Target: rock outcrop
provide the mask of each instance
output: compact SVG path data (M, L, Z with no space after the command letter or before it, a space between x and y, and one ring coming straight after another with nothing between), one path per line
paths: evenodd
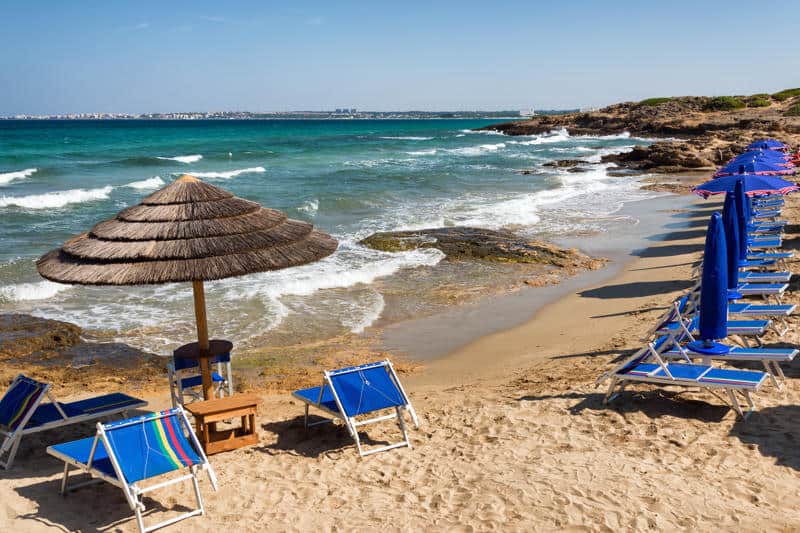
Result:
M392 252L405 251L420 248L435 248L441 250L449 260L480 260L521 263L534 263L569 269L596 269L604 264L605 260L590 257L575 249L564 249L548 243L528 240L509 231L467 227L447 227L412 231L383 232L375 233L360 242L370 248Z
M538 135L565 128L570 135L610 135L628 132L635 136L668 136L680 139L665 140L646 147L638 146L631 152L603 157L603 162L612 162L624 168L654 172L669 173L713 168L727 161L754 138L775 137L794 144L800 143L800 116L795 116L788 111L799 104L797 99L756 95L749 97L688 97L662 98L616 104L595 111L535 116L527 120L492 125L481 129L498 131L510 135ZM579 161L565 160L552 165L558 167L576 167Z
M46 319L24 314L0 314L0 361L26 356L34 352L64 350L79 343L81 330L78 326L70 323Z

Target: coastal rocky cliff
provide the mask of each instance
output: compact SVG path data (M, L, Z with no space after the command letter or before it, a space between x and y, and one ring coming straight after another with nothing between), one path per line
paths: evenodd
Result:
M747 96L654 98L637 102L618 103L595 111L535 116L527 120L493 125L481 129L498 131L510 135L537 135L564 128L572 135L611 135L627 132L635 136L660 136L669 138L646 147L637 147L629 153L610 155L603 158L603 162L612 162L624 168L669 173L713 168L723 163L742 150L752 139L763 137L776 137L787 142L796 144L800 142L800 89L791 89L770 95L762 94Z

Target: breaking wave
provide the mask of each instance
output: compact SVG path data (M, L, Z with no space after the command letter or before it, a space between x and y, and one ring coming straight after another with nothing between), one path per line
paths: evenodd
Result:
M154 189L166 184L160 176L156 176L151 178L139 181L135 181L127 184L124 186L135 189Z
M204 157L198 154L196 155L190 155L170 157L157 157L157 159L166 160L170 160L179 162L187 164L196 162L202 159Z
M16 302L34 300L48 299L65 290L70 289L69 285L55 283L48 281L42 281L40 282L11 284L13 285L0 286L0 301Z
M200 178L217 178L228 179L236 177L243 174L254 173L262 173L267 171L262 165L257 167L254 167L229 171L213 172L215 171L203 172L192 172L191 175Z
M17 197L9 196L0 196L0 208L9 206L31 209L47 209L60 208L70 204L75 204L107 199L113 189L112 185L94 189L76 189Z
M4 173L0 173L0 185L4 185L10 183L11 181L23 179L29 177L33 174L39 170L36 168L29 168L24 170Z

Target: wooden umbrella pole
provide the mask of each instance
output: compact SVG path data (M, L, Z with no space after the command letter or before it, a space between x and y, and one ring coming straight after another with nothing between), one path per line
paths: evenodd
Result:
M209 364L210 348L207 321L203 280L196 280L191 283L193 283L194 302L198 340L198 346L201 356L199 360L202 382L203 396L206 401L212 398L212 383Z

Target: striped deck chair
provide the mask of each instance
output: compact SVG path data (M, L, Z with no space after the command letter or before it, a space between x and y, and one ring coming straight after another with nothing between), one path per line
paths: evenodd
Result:
M48 385L20 374L13 381L5 395L0 400L0 435L3 439L0 449L0 459L7 455L5 461L0 460L0 467L7 469L11 467L22 438L24 435L78 423L97 420L104 417L120 414L124 415L130 410L145 407L148 402L120 393L114 393L66 403L55 401ZM44 403L46 397L49 401Z
M342 420L355 442L359 455L363 457L375 453L403 446L411 446L405 422L403 416L405 411L409 412L415 427L419 428L419 421L390 361L384 361L331 371L325 371L322 386L295 391L292 396L305 403L305 426L316 425L337 419ZM396 418L403 436L403 441L364 451L358 433L359 426ZM309 405L330 415L332 419L309 424ZM358 421L357 417L393 408L394 413Z
M198 480L200 471L205 470L215 492L218 486L213 470L182 408L178 407L126 420L97 425L97 434L93 437L51 446L46 449L49 454L65 462L64 473L61 485L61 493L65 494L88 484L105 481L122 489L131 508L135 513L140 532L144 533L158 529L193 516L205 514ZM144 510L143 495L155 490L188 480L192 481L198 508L145 528L143 517ZM71 465L92 476L90 480L68 487L68 483ZM182 470L183 475L146 486L141 485L143 481Z
M610 379L610 384L602 402L606 405L615 399L624 389L628 383L644 383L662 386L700 387L707 390L719 398L716 393L719 389L727 394L729 404L740 417L747 418L755 409L755 404L750 393L757 392L767 377L764 372L722 369L706 365L693 364L682 362L665 362L660 352L669 341L669 337L663 337L646 346L612 370L600 376L596 382L597 386ZM737 398L737 393L741 394L749 408L745 414Z

